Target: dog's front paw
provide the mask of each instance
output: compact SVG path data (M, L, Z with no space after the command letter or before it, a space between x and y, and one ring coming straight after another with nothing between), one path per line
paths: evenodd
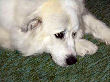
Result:
M105 36L103 40L106 44L106 45L110 45L110 32L109 35Z
M95 33L93 33L93 36L97 38L102 42L104 42L108 45L110 45L110 29L106 27L102 28L99 28L95 30Z
M78 55L83 56L87 54L93 55L92 54L96 53L96 52L98 48L96 45L91 42L84 39L77 39L76 42L76 51Z

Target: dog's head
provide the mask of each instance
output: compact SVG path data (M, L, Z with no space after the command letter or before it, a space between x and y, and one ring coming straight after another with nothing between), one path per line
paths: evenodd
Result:
M48 0L51 1L46 3L38 10L41 10L33 15L37 17L32 18L35 20L30 20L30 22L28 24L29 28L31 28L30 33L31 36L29 37L34 37L31 39L34 39L33 41L31 40L31 44L35 44L34 47L35 53L40 52L46 52L51 54L52 56L52 58L58 65L63 66L71 65L76 63L77 62L76 55L77 55L75 45L75 40L77 37L77 32L79 31L80 27L79 28L80 24L79 15L79 10L76 2L78 1L67 4L65 3L67 2L62 3L63 5L57 0ZM73 3L75 4L72 4ZM64 6L65 5L67 6Z

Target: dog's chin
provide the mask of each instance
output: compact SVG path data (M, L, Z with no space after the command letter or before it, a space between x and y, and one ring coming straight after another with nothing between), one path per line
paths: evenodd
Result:
M56 64L61 67L66 67L71 66L65 63L62 64L60 63L61 64L57 63Z
M61 64L62 63L56 63L57 65L62 67L66 67L69 66L65 63Z

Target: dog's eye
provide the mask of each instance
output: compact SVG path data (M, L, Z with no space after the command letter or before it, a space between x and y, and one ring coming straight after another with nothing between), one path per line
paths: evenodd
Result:
M64 34L65 34L63 30L62 32L55 34L54 34L56 38L63 39L64 38Z
M75 32L73 32L72 35L73 39L75 37L77 33Z

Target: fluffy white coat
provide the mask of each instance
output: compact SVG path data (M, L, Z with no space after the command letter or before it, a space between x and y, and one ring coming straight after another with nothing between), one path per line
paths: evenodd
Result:
M62 66L66 66L68 65L66 61L67 58L72 55L72 56L76 57L76 55L84 56L86 54L93 54L97 51L98 47L94 44L91 42L81 38L86 33L91 33L94 37L102 40L106 42L106 43L110 43L110 30L105 24L98 20L88 12L84 6L84 1L82 0L0 0L0 45L5 48L14 49L16 49L22 52L24 56L30 56L36 53L39 53L46 52L51 54L52 58L58 65ZM57 37L56 38L55 33L58 37L61 32L65 32L64 33L63 39ZM35 19L36 17L36 20L32 20Z

